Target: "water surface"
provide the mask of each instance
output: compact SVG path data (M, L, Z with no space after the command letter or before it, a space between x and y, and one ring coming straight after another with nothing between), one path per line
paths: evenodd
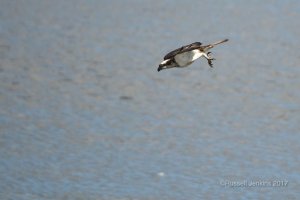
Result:
M43 1L31 0L25 1L3 0L0 4L0 193L1 199L145 199L266 199L299 199L300 173L299 143L300 117L300 58L299 53L300 39L300 3L296 1L141 1L134 0L116 1ZM197 41L207 44L228 37L229 42L213 49L213 56L217 58L211 70L204 59L199 59L188 68L164 70L158 73L156 69L165 53L180 46ZM228 183L245 181L289 181L286 187L233 187Z

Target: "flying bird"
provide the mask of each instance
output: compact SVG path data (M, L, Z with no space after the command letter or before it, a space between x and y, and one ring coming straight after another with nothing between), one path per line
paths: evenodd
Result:
M186 67L191 64L197 59L203 56L206 58L210 67L213 67L212 60L216 60L210 56L211 52L207 51L217 45L228 41L228 39L225 39L211 44L202 46L202 43L198 42L195 42L191 44L184 46L181 47L172 51L166 55L165 54L164 60L160 63L158 69L156 70L160 71L164 69L167 69L176 67L183 68L181 67Z

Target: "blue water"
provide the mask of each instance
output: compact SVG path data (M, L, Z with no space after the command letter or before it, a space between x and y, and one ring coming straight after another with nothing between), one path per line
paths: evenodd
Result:
M45 1L31 0L25 1L1 0L0 6L0 199L99 199L104 200L197 199L300 199L300 173L300 123L300 58L299 53L300 39L300 1L139 1L135 0L113 1ZM212 70L207 64L206 60L201 58L187 68L156 71L159 64L166 53L185 44L197 41L205 44L229 37L229 42L212 49L215 60ZM244 181L286 181L288 185L267 187L230 186L230 183Z

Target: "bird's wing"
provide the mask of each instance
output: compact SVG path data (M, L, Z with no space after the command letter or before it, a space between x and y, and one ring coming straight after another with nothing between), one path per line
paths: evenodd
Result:
M196 49L200 47L202 43L198 42L194 42L194 43L184 46L181 47L170 52L166 55L165 54L164 60L169 59L180 53L182 53Z

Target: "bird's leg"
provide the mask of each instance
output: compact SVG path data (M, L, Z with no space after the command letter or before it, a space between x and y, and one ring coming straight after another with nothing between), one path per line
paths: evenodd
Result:
M211 68L213 68L213 64L211 59L207 59L208 63Z
M208 54L204 54L204 56L207 60L210 67L213 67L212 60L215 60L215 58L213 58L210 56L208 55L212 53L210 52L206 53Z
M211 52L209 52L205 55L208 56L206 58L211 60L215 60L217 59L213 58L210 56Z

